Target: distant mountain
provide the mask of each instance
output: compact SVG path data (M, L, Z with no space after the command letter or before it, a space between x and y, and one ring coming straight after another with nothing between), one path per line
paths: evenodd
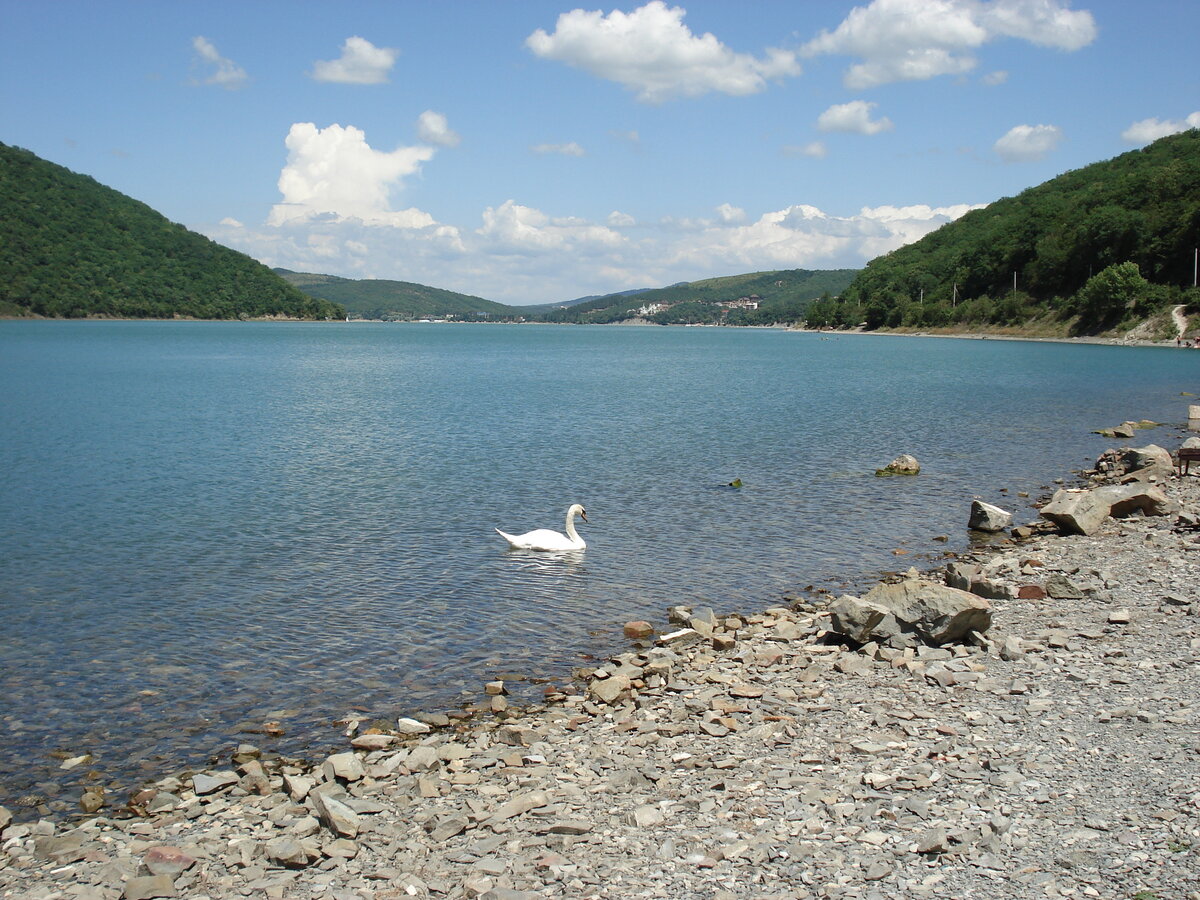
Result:
M343 305L350 317L369 319L406 320L430 317L451 317L463 319L509 319L526 315L524 308L512 307L482 298L409 282L376 279L356 280L327 275L303 273L277 268L274 272L289 283L310 296Z
M1193 289L1195 249L1200 243L1200 129L1160 139L1144 148L1078 169L967 214L919 240L871 261L836 302L816 305L809 324L852 325L864 320L868 327L1024 326L1036 320L1044 330L1088 334L1125 327L1159 314L1170 304L1200 305L1200 298Z
M760 325L795 322L803 319L810 304L825 295L837 295L851 283L858 271L850 269L828 270L790 269L730 276L676 284L665 288L605 295L566 309L556 309L545 313L543 319L554 322L609 323L639 318L660 324L720 323L734 325Z
M641 288L605 295L590 295L571 300L552 303L540 304L517 307L525 314L539 316L556 309L569 308L604 297L629 297L641 294L654 289L648 288Z
M302 294L256 261L169 221L146 205L22 149L0 144L0 315L35 315L51 317L109 316L127 318L189 317L223 319L272 316L315 319L345 316L340 306Z

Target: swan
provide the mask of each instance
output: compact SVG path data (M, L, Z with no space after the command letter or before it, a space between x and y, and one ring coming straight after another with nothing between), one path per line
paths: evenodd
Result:
M586 524L587 516L584 507L579 504L574 504L566 511L565 527L566 535L547 529L540 529L519 535L510 535L497 528L495 529L509 544L511 548L540 551L583 550L586 546L584 540L577 533L573 522L577 514Z

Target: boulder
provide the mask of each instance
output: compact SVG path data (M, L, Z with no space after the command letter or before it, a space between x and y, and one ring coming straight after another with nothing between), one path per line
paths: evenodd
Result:
M884 607L850 595L844 595L829 607L831 618L831 630L842 635L859 644L865 644L876 638L876 630L890 615L890 610ZM894 621L890 630L895 631Z
M831 629L860 644L876 641L894 647L908 647L917 643L940 644L962 640L972 632L984 633L991 625L991 608L987 600L969 592L916 579L909 579L901 582L879 584L862 598L843 596L830 607Z
M1147 516L1160 516L1176 514L1181 510L1179 504L1167 497L1161 489L1139 482L1124 484L1103 486L1092 491L1098 501L1108 505L1108 514L1117 518L1124 518L1138 511Z
M865 602L875 604L887 610L903 632L913 632L926 643L941 644L961 640L973 631L984 633L991 625L991 608L986 599L965 591L915 579L908 579L897 583L877 585L862 598ZM888 624L885 618L881 624Z
M1072 489L1061 489L1054 494L1050 502L1040 509L1040 515L1055 524L1063 533L1089 535L1097 531L1109 514L1109 507L1102 498L1097 498L1093 491Z
M902 454L896 458L884 468L877 469L875 473L876 477L885 477L901 475L915 475L919 474L921 467L917 459L910 454Z
M1001 532L1012 524L1012 513L993 505L977 500L973 500L971 507L968 527L973 530L989 532Z
M1151 444L1141 448L1123 448L1121 452L1121 460L1127 472L1142 469L1152 465L1160 466L1168 470L1173 469L1173 461L1170 453L1165 449L1157 445Z

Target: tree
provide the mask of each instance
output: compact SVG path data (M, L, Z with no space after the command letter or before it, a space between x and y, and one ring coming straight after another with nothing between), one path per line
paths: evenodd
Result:
M1118 324L1132 308L1150 292L1151 284L1141 275L1138 265L1132 262L1124 262L1108 266L1087 281L1077 296L1077 308L1081 317L1077 328L1102 330Z

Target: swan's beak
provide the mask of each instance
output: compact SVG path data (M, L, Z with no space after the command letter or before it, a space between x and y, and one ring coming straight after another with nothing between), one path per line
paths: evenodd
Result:
M581 510L580 515L582 519L585 523L588 522L587 515L585 510Z

